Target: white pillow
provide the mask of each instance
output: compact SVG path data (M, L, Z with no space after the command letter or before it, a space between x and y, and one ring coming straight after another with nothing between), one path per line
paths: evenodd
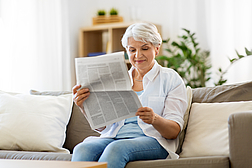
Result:
M187 130L182 148L182 153L181 151L180 157L189 157L210 156L215 156L220 155L229 156L229 150L228 127L228 117L233 113L242 112L252 110L252 101L242 101L240 102L234 102L212 103L193 103L191 109L188 124Z
M42 151L59 152L70 153L67 149L61 148L64 143L65 139L66 124L67 126L71 113L72 103L73 103L71 94L69 94L58 96L49 96L21 94L5 93L7 92L0 91L0 138L1 136L0 145L0 149L7 150L14 150L37 151Z

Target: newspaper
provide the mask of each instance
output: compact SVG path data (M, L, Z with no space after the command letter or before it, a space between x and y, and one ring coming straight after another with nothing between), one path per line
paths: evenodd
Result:
M117 53L108 54L100 56L90 57L75 58L76 76L77 80L77 84L79 84L84 88L89 88L90 92L89 98L85 100L83 106L89 123L92 129L96 129L107 125L112 124L118 121L135 116L138 108L142 106L140 101L137 95L131 88L131 84L124 58L124 52L115 52Z

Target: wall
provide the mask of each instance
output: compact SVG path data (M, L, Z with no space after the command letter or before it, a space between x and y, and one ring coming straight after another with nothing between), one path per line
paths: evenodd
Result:
M75 58L78 54L78 31L80 27L91 26L92 24L92 19L96 14L97 10L102 9L108 11L113 7L119 10L119 15L123 17L125 22L132 21L131 17L132 9L135 8L140 11L139 20L152 22L162 26L162 35L163 39L171 38L172 40L176 40L178 35L181 35L182 31L181 28L186 28L196 33L197 40L203 50L210 50L213 68L212 76L216 78L217 68L222 67L224 70L229 64L227 56L232 57L236 56L235 49L239 51L243 51L245 47L252 50L252 44L251 31L252 25L250 21L249 26L240 27L236 23L241 24L244 22L248 22L247 20L251 20L252 11L248 9L252 8L252 2L249 0L235 0L231 1L227 0L214 1L206 0L155 0L94 0L90 1L84 0L71 0L68 5L69 9L70 42L71 44L71 53ZM235 82L237 78L232 75L227 76L230 80L230 82ZM246 79L239 79L239 81L250 79L252 80L252 75L247 74ZM212 85L214 81L211 81L209 85ZM250 19L244 20L245 16ZM250 69L252 71L251 66L247 65ZM241 71L236 73L241 74Z
M108 11L113 7L119 10L119 15L123 17L125 22L132 21L131 16L131 12L134 8L140 11L139 18L140 20L152 22L158 24L162 26L162 35L164 39L169 38L176 39L177 35L182 32L180 28L186 28L198 33L199 37L199 41L201 41L201 45L205 48L207 47L206 41L202 39L204 39L206 34L205 29L202 29L202 25L206 24L205 16L199 15L200 11L205 9L200 6L204 7L205 3L204 1L198 1L196 6L189 2L185 1L163 0L154 1L152 0L112 0L94 0L90 1L80 0L71 0L69 2L70 30L72 49L76 50L77 45L76 44L78 36L78 31L80 27L91 26L92 24L92 19L96 14L97 10L102 9ZM183 12L180 11L183 10Z

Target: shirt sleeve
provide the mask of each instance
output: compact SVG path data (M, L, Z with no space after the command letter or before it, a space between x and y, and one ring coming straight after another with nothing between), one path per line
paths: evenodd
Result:
M177 73L178 72L173 71L173 75L172 73L170 80L170 86L166 89L167 96L165 100L163 115L164 118L175 121L176 122L179 124L181 130L183 129L184 119L183 121L184 114L187 108L187 99L186 88L184 83L182 79Z

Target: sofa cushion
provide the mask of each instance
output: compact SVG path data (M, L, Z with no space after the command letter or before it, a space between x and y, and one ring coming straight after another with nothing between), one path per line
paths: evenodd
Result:
M180 157L189 157L210 156L229 156L229 146L228 131L228 118L230 114L241 112L252 110L252 101L241 101L239 102L234 102L212 103L193 103L191 109L188 125L187 131L180 155Z
M53 96L41 96L22 94L9 93L0 91L0 138L1 136L0 145L0 149L11 150L41 151L61 152L68 153L70 152L66 149L62 148L65 140L65 134L66 126L69 120L71 112L72 104L72 95L68 94L57 97Z
M70 119L70 120L67 126L66 137L65 143L63 146L63 147L68 149L72 153L74 146L83 141L86 137L91 136L99 136L99 133L96 132L91 129L88 122L78 107L73 103L72 113ZM31 94L42 95L47 95L60 96L58 95L73 93L71 92L66 92L68 91L61 92L63 91L55 92L50 92L46 91L44 92L40 92L35 90L31 90L30 92Z
M192 91L192 103L212 103L229 102L244 101L248 101L252 100L252 93L251 95L252 87L252 81L250 82L240 83L228 85L222 85L213 87L209 87L193 88ZM184 131L186 135L187 129L187 125L184 125L185 127ZM181 151L178 147L177 153L179 154ZM184 141L180 141L180 143L183 142ZM190 112L189 110L189 114L190 116Z
M210 157L200 157L190 158L170 159L151 160L147 161L139 161L129 162L126 166L125 168L229 168L230 166L229 162L229 158L225 156L212 156Z
M248 82L244 83L240 83L231 85L223 85L212 87L205 87L192 89L193 95L192 102L201 103L206 103L223 102L227 102L244 101L248 101L252 100L252 96L251 92L252 88L252 82Z

